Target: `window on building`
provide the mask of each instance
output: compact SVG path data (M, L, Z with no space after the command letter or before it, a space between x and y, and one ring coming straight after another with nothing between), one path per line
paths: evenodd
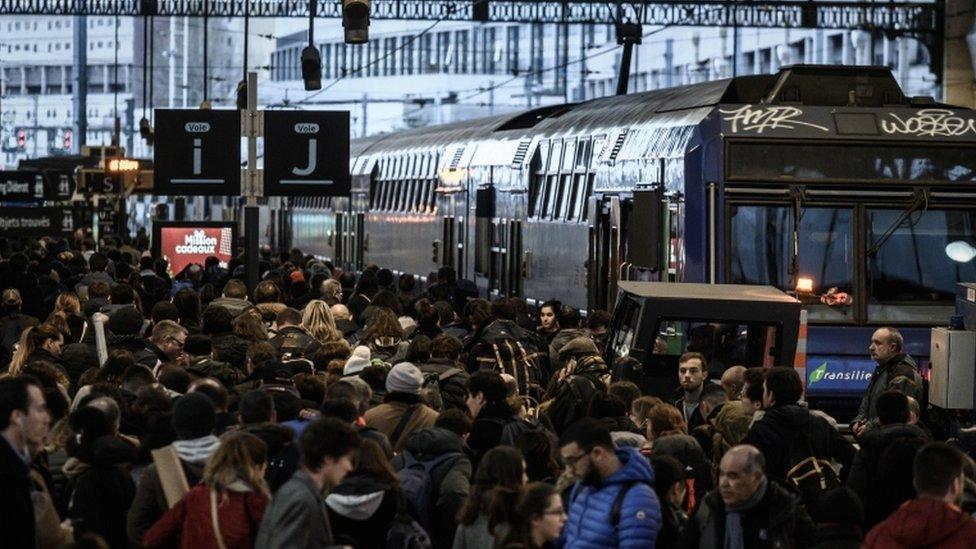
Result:
M506 28L506 50L507 54L506 65L506 73L514 74L518 74L519 70L519 26L512 25Z

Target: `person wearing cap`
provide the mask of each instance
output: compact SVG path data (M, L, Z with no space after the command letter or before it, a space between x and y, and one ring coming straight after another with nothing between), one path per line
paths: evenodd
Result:
M127 306L113 312L106 323L107 346L109 351L116 349L124 349L134 354L138 353L146 348L146 341L143 335L144 319L141 313L133 307Z
M367 426L372 427L386 435L396 452L401 451L407 439L412 432L433 426L438 416L437 412L423 403L420 396L420 392L424 379L419 369L413 363L403 362L393 367L387 375L385 385L387 392L384 403L367 411L364 417Z
M201 392L188 393L176 400L173 409L171 423L178 438L172 445L178 457L189 486L194 486L201 480L206 461L219 445L219 440L213 433L216 423L216 412L212 401ZM152 463L142 472L127 520L127 530L129 541L137 546L141 546L144 535L161 517L168 508L156 464Z
M21 309L23 304L20 292L15 288L8 288L3 290L1 295L2 301L3 316L0 320L0 367L6 366L10 361L13 355L14 348L24 330L39 323L37 318L22 313Z

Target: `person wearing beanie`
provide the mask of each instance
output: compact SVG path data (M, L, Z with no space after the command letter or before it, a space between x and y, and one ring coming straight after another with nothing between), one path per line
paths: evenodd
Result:
M371 362L371 352L369 348L365 346L359 345L353 349L351 356L346 361L343 372L343 376L357 375L364 369L370 366Z
M144 328L144 318L138 310L131 306L126 306L115 311L110 315L105 325L108 350L123 349L135 354L146 348L146 341L143 336Z
M201 392L187 394L177 399L173 407L171 423L178 439L171 444L178 455L188 486L194 486L201 480L207 460L219 445L219 440L213 433L216 423L216 410L211 400ZM156 465L152 463L142 473L127 519L127 533L131 544L141 546L145 534L163 515L168 508Z
M437 412L423 403L420 397L420 391L424 381L423 375L413 363L403 362L393 367L387 375L385 386L387 391L383 404L368 410L364 416L367 425L385 434L396 452L401 451L409 435L417 430L432 427L438 416Z
M864 511L857 494L849 488L839 487L825 493L820 503L819 514L817 518L818 533L820 534L820 542L812 549L858 549L862 546L863 536L861 526L864 521Z

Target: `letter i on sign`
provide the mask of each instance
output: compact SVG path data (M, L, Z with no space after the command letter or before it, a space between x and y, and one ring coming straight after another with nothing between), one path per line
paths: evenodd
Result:
M193 175L200 175L202 171L202 139L193 139Z

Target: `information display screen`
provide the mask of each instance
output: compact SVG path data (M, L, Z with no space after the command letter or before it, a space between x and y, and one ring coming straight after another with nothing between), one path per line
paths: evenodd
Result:
M171 274L175 276L181 272L189 265L194 263L203 266L207 258L211 256L217 257L221 266L226 268L234 253L235 232L233 223L213 222L157 222L154 226L154 247L157 253L169 262Z

